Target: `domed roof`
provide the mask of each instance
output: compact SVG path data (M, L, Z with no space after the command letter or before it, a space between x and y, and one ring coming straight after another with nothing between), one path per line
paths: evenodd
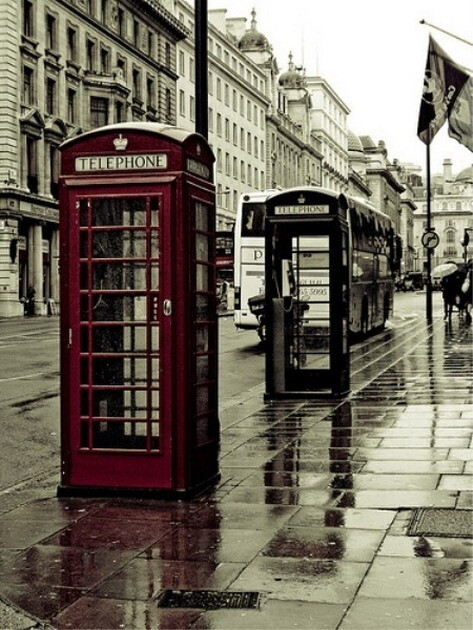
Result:
M296 68L292 60L293 59L292 52L289 55L289 69L280 76L278 81L280 86L286 88L294 88L305 87L305 81L304 77Z
M473 183L473 165L464 169L456 176L455 181L455 182L459 183L462 182L469 183Z
M251 27L242 37L239 43L240 48L245 50L257 48L269 48L269 43L266 37L256 29L256 12L254 8L251 13L252 16Z
M348 130L348 151L364 153L363 146L361 141L359 137L350 130Z

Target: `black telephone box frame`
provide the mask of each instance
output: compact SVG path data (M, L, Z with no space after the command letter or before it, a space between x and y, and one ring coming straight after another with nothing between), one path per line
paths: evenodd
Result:
M299 188L272 195L267 202L265 249L266 253L265 278L265 308L267 316L266 400L281 398L324 398L341 397L349 393L350 383L349 342L348 338L349 316L350 247L347 217L348 203L345 196L328 190Z

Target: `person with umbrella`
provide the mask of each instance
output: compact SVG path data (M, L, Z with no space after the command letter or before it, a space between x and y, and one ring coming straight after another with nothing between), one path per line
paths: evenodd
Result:
M440 284L443 296L444 306L444 319L451 321L451 316L454 306L458 309L459 313L465 312L465 319L467 324L471 323L472 319L470 311L472 303L473 273L473 265L471 260L460 268L453 264L447 263L436 268L437 272L440 267L444 267L446 272L447 265L452 265L450 273L445 273L441 279Z

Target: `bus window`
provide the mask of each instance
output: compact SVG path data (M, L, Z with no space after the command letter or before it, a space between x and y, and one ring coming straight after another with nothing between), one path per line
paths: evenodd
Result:
M263 237L264 235L265 219L265 204L250 203L248 204L243 204L242 211L242 236L256 236Z

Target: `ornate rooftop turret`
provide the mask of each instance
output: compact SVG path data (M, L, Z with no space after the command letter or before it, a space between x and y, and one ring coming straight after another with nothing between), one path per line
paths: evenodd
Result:
M293 62L293 56L291 51L289 54L289 61L288 70L282 74L279 78L279 85L284 88L300 88L305 87L306 83L303 74L298 70Z
M363 145L359 137L355 133L348 129L348 151L354 153L358 153L364 155Z
M257 30L256 17L256 12L254 8L251 13L252 16L251 27L242 37L239 43L239 48L245 51L249 50L262 49L269 49L270 47L269 43L266 37L261 33Z

